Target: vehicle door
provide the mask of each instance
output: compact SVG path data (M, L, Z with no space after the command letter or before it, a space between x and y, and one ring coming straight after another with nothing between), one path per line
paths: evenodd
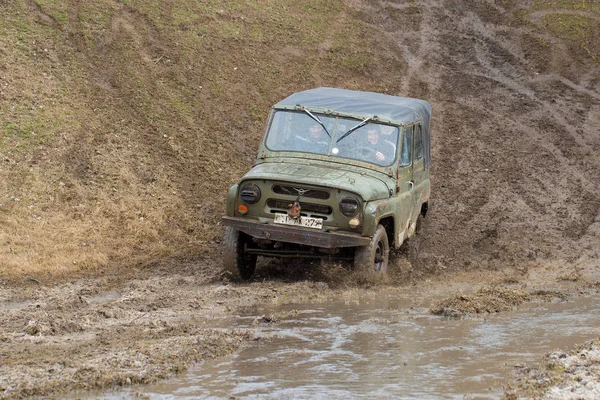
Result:
M413 217L416 218L420 212L422 201L426 192L426 179L427 177L425 173L424 162L424 147L422 123L420 122L415 124L413 136L413 152L412 174L414 186L414 193L413 197L414 205L414 212Z
M413 153L413 136L414 126L408 126L403 129L401 141L397 179L397 185L396 189L398 198L398 205L396 229L396 245L400 246L407 237L409 228L413 218L414 200L413 161L412 163Z

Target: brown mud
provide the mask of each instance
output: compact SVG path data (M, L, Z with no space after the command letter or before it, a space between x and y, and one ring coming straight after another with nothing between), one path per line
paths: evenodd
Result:
M206 46L189 46L189 55L178 55L177 35L170 36L147 15L122 2L115 3L108 36L95 48L74 22L61 27L68 48L55 57L53 45L45 62L57 76L75 53L89 75L81 79L92 86L72 101L83 108L81 128L61 132L54 147L20 155L3 149L2 198L2 265L18 271L37 248L57 248L56 265L68 272L56 279L38 275L0 280L0 398L55 395L71 390L150 382L183 371L193 363L228 354L257 340L252 330L238 331L227 322L240 306L316 301L371 290L426 290L441 300L440 312L454 315L507 310L534 296L594 290L600 279L600 84L598 11L546 7L544 1L352 1L341 6L339 25L364 29L378 46L368 49L367 57L378 62L356 65L326 39L319 46L263 40L250 46L240 38L216 38L205 34ZM419 260L412 264L397 255L389 281L375 282L347 273L344 266L315 263L263 263L251 283L230 283L220 275L220 221L226 189L251 166L269 105L292 92L314 86L337 86L428 99L432 104L432 200L421 239ZM221 10L210 19L172 25L184 32L223 20L256 27L267 22L259 13ZM58 203L27 197L31 187L3 183L22 175L53 170L55 160L63 160L56 176L38 175L28 183L46 184ZM2 63L0 71L7 71L1 99L20 103L25 78ZM70 254L78 254L91 265L111 263L128 268L90 271L75 279L79 259ZM50 29L60 23L43 13L37 2L27 2L39 23ZM163 94L195 107L181 119ZM78 22L79 5L71 1L66 20ZM347 69L326 70L337 57L346 60ZM220 71L218 78L205 79L195 61L206 71ZM157 82L147 93L130 82ZM589 23L582 41L577 35L582 18ZM167 259L170 249L182 249L177 259ZM363 43L356 43L352 55L362 55ZM39 246L31 237L56 241ZM19 3L0 1L0 9ZM136 240L123 242L122 231ZM122 60L138 60L124 69ZM70 226L80 227L80 233L71 235ZM285 81L279 77L300 69ZM31 227L37 227L44 234L37 237ZM52 230L64 221L64 230Z
M255 330L234 328L233 319L239 311L253 305L273 305L322 302L329 299L352 298L369 293L397 291L404 294L413 291L440 302L430 310L451 317L460 312L487 313L515 309L526 301L554 300L563 296L596 292L597 270L579 270L579 280L562 280L563 267L532 266L526 274L514 269L492 271L476 271L438 275L416 275L402 255L393 257L395 274L387 281L373 281L368 284L355 284L358 278L338 264L321 263L289 265L272 261L261 266L267 275L248 283L232 283L222 278L214 261L206 259L186 264L179 261L155 266L150 269L99 278L84 278L64 283L47 283L33 279L0 285L0 398L19 398L34 395L59 395L75 389L113 388L138 383L149 383L184 371L194 363L227 355L243 347L261 342ZM281 315L256 315L256 325L277 321ZM460 308L467 298L469 306Z
M537 366L521 365L516 372L514 382L505 386L505 399L510 400L521 398L542 398L550 400L575 399L591 399L600 397L600 351L600 338L585 342L571 351L557 350L545 356L542 362Z

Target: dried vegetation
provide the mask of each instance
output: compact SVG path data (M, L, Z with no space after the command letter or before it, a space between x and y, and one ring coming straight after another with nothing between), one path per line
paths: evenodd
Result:
M251 166L270 104L295 91L316 86L333 86L426 98L434 104L433 176L435 187L428 238L422 245L422 268L492 266L563 257L577 259L583 250L592 258L599 206L596 151L599 145L591 135L600 116L598 109L598 5L593 1L536 1L527 5L510 0L478 4L412 2L272 1L180 1L168 3L105 0L84 3L71 0L3 0L0 4L0 272L3 279L19 279L26 276L65 276L142 265L169 257L188 259L204 254L218 256L224 198L228 187ZM517 230L530 239L525 242L514 237Z
M319 85L360 87L383 91L396 87L392 76L384 76L378 65L395 63L399 60L388 52L374 51L392 44L368 31L362 21L356 21L340 1L269 1L260 3L237 1L224 3L185 1L166 3L103 0L92 4L72 1L8 1L0 2L0 157L0 277L15 278L30 275L68 275L114 267L137 265L170 256L186 257L215 252L222 232L218 225L227 189L252 162L270 105L293 91Z

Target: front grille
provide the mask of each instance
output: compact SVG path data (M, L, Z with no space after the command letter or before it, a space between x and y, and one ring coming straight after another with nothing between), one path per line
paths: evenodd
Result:
M277 184L279 185L274 185L272 189L274 193L286 195L299 196L311 198L324 200L329 199L330 195L328 191L297 186L291 186L281 185Z
M321 214L327 215L332 214L332 209L330 206L318 204L310 203L306 203L300 202L302 212ZM287 200L275 199L268 199L266 203L268 207L276 209L287 210L291 207L289 207L291 201Z

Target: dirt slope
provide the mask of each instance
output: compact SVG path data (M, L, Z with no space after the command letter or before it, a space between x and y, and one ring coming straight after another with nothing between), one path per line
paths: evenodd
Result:
M56 275L143 264L171 256L187 258L208 252L216 256L222 231L218 224L227 190L252 163L270 105L297 90L323 85L398 91L394 76L381 66L404 63L393 52L379 51L381 41L376 32L370 33L340 1L262 2L260 6L241 0L219 5L209 2L184 1L157 4L140 1L103 0L92 4L68 0L52 2L8 0L0 2L0 28L4 34L0 46L0 92L2 128L0 179L0 235L1 271L6 278L50 273Z
M594 39L600 32L597 10L545 9L549 2L499 2L423 1L419 2L376 2L363 5L372 24L397 43L399 52L409 65L402 73L402 94L427 98L433 103L433 204L426 242L426 257L438 261L427 265L484 266L493 268L505 265L517 265L530 260L547 261L583 259L598 264L600 217L600 69L596 55L600 50L600 42ZM574 37L555 32L552 23L557 15L561 29L574 30L587 26L589 30L576 43L567 39ZM565 17L575 18L583 25L567 26L574 21Z
M218 223L226 190L251 165L269 105L293 91L323 85L384 92L428 99L433 105L433 196L421 268L474 267L491 268L528 262L597 261L600 203L599 133L600 114L599 15L597 2L487 1L266 2L259 7L239 0L217 8L211 3L181 2L156 6L139 1L118 2L106 0L88 6L75 1L45 2L6 0L1 2L3 38L0 72L2 131L0 182L0 264L5 277L68 273L149 262L171 256L190 258L205 253L217 256L221 230Z

